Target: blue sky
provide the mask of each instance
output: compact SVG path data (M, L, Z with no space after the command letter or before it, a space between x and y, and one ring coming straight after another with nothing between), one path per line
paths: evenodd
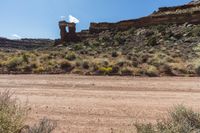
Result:
M192 0L0 0L0 37L15 38L19 37L28 38L50 38L54 39L59 37L58 21L59 21L61 16L73 15L81 21L77 26L77 30L86 29L89 27L90 22L114 22L127 19L132 19L137 18L151 14L154 11L158 9L158 7L179 5L187 3Z

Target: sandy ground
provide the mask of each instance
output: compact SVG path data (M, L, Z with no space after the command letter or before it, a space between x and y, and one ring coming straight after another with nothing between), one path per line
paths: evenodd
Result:
M134 129L133 124L135 120L153 122L157 119L166 115L168 109L177 104L183 104L191 107L196 110L200 110L200 78L171 78L167 77L161 78L145 78L123 77L92 77L86 76L64 75L20 75L16 76L12 75L0 75L0 90L10 89L16 92L17 97L23 101L28 101L31 111L30 111L28 123L33 123L39 119L47 117L57 121L58 126L54 133L128 133L135 132Z

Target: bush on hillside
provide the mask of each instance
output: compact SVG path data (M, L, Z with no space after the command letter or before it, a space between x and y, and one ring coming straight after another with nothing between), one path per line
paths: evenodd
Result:
M5 66L7 66L9 70L16 70L16 67L22 65L25 61L26 63L26 58L22 57L24 56L20 56L18 57L13 57L9 59L5 62Z
M72 61L76 59L76 57L75 53L69 53L66 57L67 60Z
M72 70L73 68L72 64L68 61L61 61L60 64L60 68L65 71L68 72Z
M147 45L150 46L154 46L158 45L156 37L150 37L148 40Z

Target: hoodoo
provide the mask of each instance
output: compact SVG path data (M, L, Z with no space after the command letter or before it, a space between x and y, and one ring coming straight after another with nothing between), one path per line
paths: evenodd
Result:
M76 33L76 24L74 23L72 23L64 21L60 21L59 23L60 33L61 38L61 42L75 42L79 40L79 38ZM66 27L68 27L68 31L67 33Z

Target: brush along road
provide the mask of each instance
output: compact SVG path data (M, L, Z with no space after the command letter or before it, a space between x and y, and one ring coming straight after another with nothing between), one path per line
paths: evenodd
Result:
M100 77L90 76L62 75L0 75L0 90L2 91L8 89L14 91L17 97L24 102L28 100L30 108L29 118L26 123L33 123L37 120L42 118L45 116L58 122L58 126L54 133L97 133L126 132L124 133L134 132L133 124L135 120L151 122L155 122L157 119L166 115L168 109L177 104L183 104L192 107L196 110L200 109L199 103L200 99L200 78L180 78L176 77L148 78L120 77Z

